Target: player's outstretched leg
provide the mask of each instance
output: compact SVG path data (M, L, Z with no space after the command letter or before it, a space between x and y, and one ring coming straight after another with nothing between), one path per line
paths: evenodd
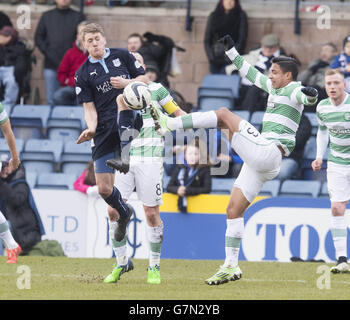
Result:
M7 252L7 258L6 263L12 264L13 263L17 263L17 258L22 251L21 247L20 246L14 239L9 229L9 226L7 221L3 214L0 211L0 237L4 242Z

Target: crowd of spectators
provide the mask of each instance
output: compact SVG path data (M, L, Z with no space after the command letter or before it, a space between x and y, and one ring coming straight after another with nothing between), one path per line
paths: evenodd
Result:
M45 80L46 104L53 106L60 105L77 105L74 74L87 58L88 54L81 44L80 31L88 23L83 14L71 8L71 0L55 0L56 7L43 13L34 34L35 44L44 57L43 75ZM248 23L247 14L242 8L239 0L219 0L213 12L208 16L204 36L204 49L208 59L210 73L231 75L237 72L224 53L224 48L216 41L227 33L231 36L239 53L243 55L244 59L264 74L268 74L272 59L281 55L290 55L281 45L281 39L275 34L267 34L262 37L259 47L247 52ZM6 14L0 11L0 99L7 110L18 102L28 82L28 74L31 69L33 47L24 39L20 37ZM139 52L144 58L147 73L152 81L159 82L170 88L168 78L172 51L176 46L173 40L166 36L146 32L142 34L136 33L130 34L127 39L127 49L131 52ZM323 45L319 54L299 74L298 79L303 85L318 88L319 100L326 98L324 87L324 73L327 68L341 68L347 82L347 89L350 93L350 35L343 40L343 46L339 55L336 45L329 41ZM265 110L267 102L267 93L253 85L246 79L241 79L239 86L239 96L235 103L235 110L246 110L251 113ZM307 117L303 116L299 128L296 147L290 158L283 161L281 171L278 178L282 180L295 176L300 168L304 148L311 131L311 125ZM220 166L220 162L228 162L229 169L225 177L236 177L241 165L239 158L219 131L216 138L216 149L209 151L213 166ZM165 166L167 174L174 172L175 166ZM222 143L226 152L221 154L218 150L223 150ZM315 111L316 105L306 111ZM181 101L184 108L187 102ZM179 151L175 146L174 154ZM85 4L93 4L92 0ZM134 5L129 1L128 5Z

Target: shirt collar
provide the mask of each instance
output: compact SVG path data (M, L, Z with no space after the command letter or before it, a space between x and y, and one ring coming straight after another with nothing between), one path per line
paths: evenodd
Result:
M89 62L94 63L95 63L99 62L107 58L110 54L110 49L108 48L106 48L106 54L101 58L103 59L95 59L90 56L89 57Z

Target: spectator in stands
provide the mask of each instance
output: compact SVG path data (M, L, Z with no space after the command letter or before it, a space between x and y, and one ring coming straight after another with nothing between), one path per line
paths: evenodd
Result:
M280 40L278 36L274 34L266 34L261 40L261 47L251 51L246 55L243 56L245 60L261 72L267 75L271 66L273 58L285 54L284 49L280 47ZM265 110L268 95L261 89L253 85L250 81L245 78L241 79L241 85L239 93L240 98L237 102L237 107L234 109L243 109L252 112L260 110ZM233 63L226 67L226 73L230 74L236 69Z
M35 34L35 42L37 46L44 55L44 74L46 90L46 103L53 106L53 96L55 92L59 87L59 82L57 78L57 69L66 51L70 48L76 37L76 32L78 24L84 20L84 16L78 12L70 8L71 0L56 0L56 8L48 11L44 12L39 21Z
M282 161L280 171L276 179L283 181L291 178L297 175L301 165L303 158L304 149L307 142L311 135L312 127L310 122L307 116L303 113L301 117L300 123L296 135L296 143L295 147L293 151L288 158L283 158Z
M127 47L128 51L133 52L138 52L141 47L143 43L143 40L141 35L137 33L133 33L128 36L127 43Z
M77 38L73 43L73 47L66 52L58 68L57 73L58 79L61 85L61 87L54 93L53 100L54 105L77 105L77 102L75 88L75 82L74 77L75 73L88 57L88 52L83 48L81 36L80 32L84 26L88 24L88 22L84 21L78 25L77 32Z
M335 69L341 68L340 69L344 75L346 86L346 92L350 93L350 35L349 35L343 39L343 50L339 55L335 56L330 68Z
M4 12L0 11L0 29L1 29L5 26L11 26L12 28L12 24L9 18Z
M179 195L178 207L181 212L187 212L187 203L186 196L210 193L211 187L210 163L206 147L200 139L196 138L185 147L185 156L184 163L175 167L167 188L167 192Z
M98 196L98 188L96 184L94 169L93 165L94 167L93 161L90 161L87 166L86 168L73 184L73 188L78 191L79 191L88 195Z
M226 58L224 46L216 41L225 35L230 35L235 42L235 46L239 53L243 54L245 49L248 31L248 25L246 13L242 9L239 0L220 0L217 5L215 10L209 15L207 22L204 41L205 49L210 65L210 72L213 74L225 74L225 67L231 64L230 60Z
M2 103L8 112L16 102L18 97L19 89L18 81L16 79L20 80L24 75L27 65L27 49L23 42L20 41L18 37L18 32L13 27L5 26L0 31L0 83L2 83L4 87L3 99Z
M327 95L325 91L325 72L332 62L336 53L337 49L334 43L327 43L322 46L320 54L318 59L314 60L308 65L307 69L299 73L297 80L302 82L303 85L307 86L311 86L317 89L319 94L318 97L318 102L323 99L327 98ZM316 105L312 111L316 111ZM308 107L308 112L311 111Z
M12 234L17 243L22 247L22 254L28 253L34 245L41 241L41 237L45 232L29 186L25 179L25 169L23 165L20 165L16 170L11 172L9 165L8 159L2 161L2 168L0 174L0 203L7 220L10 222L12 230Z

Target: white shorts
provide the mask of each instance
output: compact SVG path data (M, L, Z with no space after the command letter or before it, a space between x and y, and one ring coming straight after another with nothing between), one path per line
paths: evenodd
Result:
M266 181L271 180L277 176L280 170L282 158L281 152L273 140L268 140L261 136L257 129L248 122L242 119L239 129L241 129L233 135L231 143L232 147L242 159L244 163L238 177L234 183L234 187L240 188L243 194L249 202L252 202L259 193L263 185Z
M123 199L129 199L136 186L136 192L140 201L146 206L153 207L162 204L162 198L163 188L162 184L163 172L163 162L143 162L131 162L129 171L126 175L116 171L115 181L115 185L121 193Z
M341 165L328 161L327 168L327 172L328 190L331 202L342 202L350 200L350 166Z

